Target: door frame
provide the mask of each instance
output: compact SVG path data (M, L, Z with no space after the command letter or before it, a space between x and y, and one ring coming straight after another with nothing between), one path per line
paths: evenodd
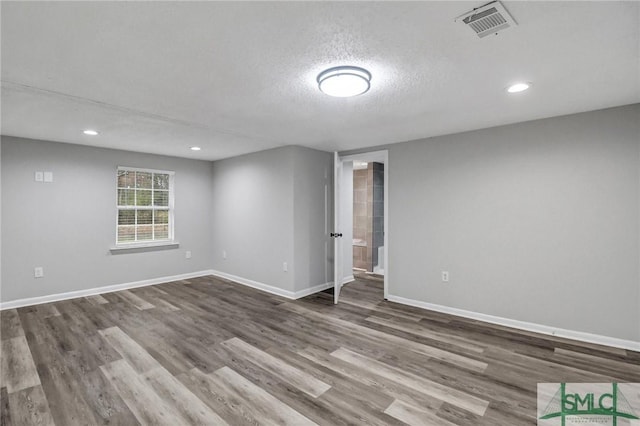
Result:
M338 155L338 158L341 162L359 160L370 162L381 162L385 165L384 170L384 186L383 190L384 198L383 202L384 212L384 257L384 299L388 300L389 288L389 225L389 159L388 150L378 150L342 156ZM344 255L346 242L340 238L339 243L342 249L341 251ZM340 182L334 182L334 191L340 191ZM352 241L348 243L352 247ZM353 252L352 248L349 252Z
M334 292L334 304L338 303L343 280L343 266L344 254L343 256L344 245L342 242L342 224L340 218L342 212L340 198L342 194L340 188L340 182L342 181L343 165L343 161L341 160L338 152L334 152L334 172L333 211L333 232L330 234L334 241L334 272L333 276Z

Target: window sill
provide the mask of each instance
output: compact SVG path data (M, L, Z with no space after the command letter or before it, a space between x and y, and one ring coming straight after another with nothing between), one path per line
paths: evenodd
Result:
M163 250L174 249L179 248L180 243L177 241L166 241L162 242L141 243L123 244L114 246L109 249L112 254L118 254L138 252L142 252Z

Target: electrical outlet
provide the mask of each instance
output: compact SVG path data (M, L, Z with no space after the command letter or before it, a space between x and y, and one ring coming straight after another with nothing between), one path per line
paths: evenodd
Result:
M53 181L53 173L51 172L45 171L43 175L44 181L46 183L52 183Z
M43 182L44 178L44 175L42 171L36 171L34 174L34 181L37 182Z
M283 271L286 272L288 271L288 267L287 262L283 262Z
M187 259L191 259L192 255L191 251L186 251L185 254L185 258Z
M41 278L44 276L44 272L43 267L35 267L34 270L34 278Z
M226 260L227 258L227 252L228 251L224 250L222 252L222 258Z
M449 282L449 272L447 271L443 271L442 270L441 275L442 282Z

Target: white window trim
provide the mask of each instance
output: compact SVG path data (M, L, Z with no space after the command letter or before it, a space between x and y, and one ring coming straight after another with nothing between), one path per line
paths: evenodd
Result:
M116 244L109 249L113 252L116 251L142 249L147 248L151 249L155 247L161 248L171 246L179 247L179 242L175 240L174 212L175 202L175 189L174 185L175 181L175 171L153 169L125 166L118 166L116 169L116 176L118 171L131 171L164 174L169 175L169 200L168 204L169 214L168 212L169 235L167 239L159 240L124 242L118 242L118 212L121 210L135 209L142 210L157 210L152 206L133 206L119 207L116 202L115 217L115 238ZM116 184L116 201L118 188Z
M110 247L110 252L117 252L131 250L142 249L165 248L179 248L180 244L178 241L173 240L171 241L162 240L155 242L150 242L122 243L115 246Z

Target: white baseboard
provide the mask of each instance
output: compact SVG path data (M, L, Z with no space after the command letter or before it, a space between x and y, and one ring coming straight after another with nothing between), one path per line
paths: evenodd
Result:
M349 275L351 276L344 277L342 282L342 286L351 282L355 281L355 277L353 275Z
M0 303L0 310L10 309L59 301L113 292L140 287L194 278L208 275L212 275L212 271L208 270L201 271L170 276L161 277L145 280L126 283L68 292L22 299Z
M273 294L284 297L290 299L294 299L294 292L249 279L238 276L215 270L211 270L212 275L227 279L243 285L264 291Z
M321 284L302 290L295 292L277 287L253 280L230 274L223 272L213 270L209 272L213 275L233 281L240 284L293 300L301 298L324 290L333 286L333 282L329 282Z
M296 299L302 298L318 292L323 291L329 288L333 288L334 284L333 282L328 282L326 283L320 284L306 289L295 292L293 298Z
M298 299L324 290L333 287L333 282L328 282L295 292L281 289L280 288L237 276L213 270L204 270L201 271L132 282L106 286L49 295L27 298L4 302L0 302L0 310L10 309L83 297L119 291L129 289L205 276L209 275L213 275L228 279L238 283L284 297L290 299Z
M568 339L625 349L636 351L640 351L640 342L599 335L583 332L559 328L533 323L495 316L449 307L391 295L388 295L387 299L393 302L444 313L504 326Z

